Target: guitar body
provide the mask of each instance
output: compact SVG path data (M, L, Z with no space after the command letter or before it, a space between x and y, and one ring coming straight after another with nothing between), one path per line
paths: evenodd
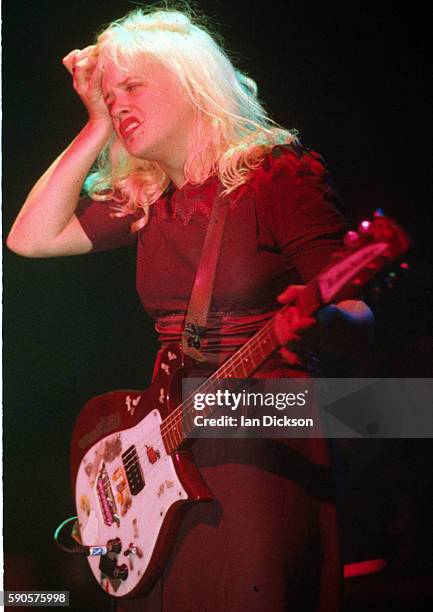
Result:
M173 345L164 352L160 361L159 372L151 386L143 391L131 390L118 390L95 397L84 406L75 425L72 439L71 468L82 545L103 546L119 538L113 551L103 556L89 556L88 560L93 574L104 590L117 597L132 596L149 591L159 576L170 553L182 516L192 503L212 500L212 495L192 460L192 453L186 448L168 454L160 425L181 401L182 380L193 361L183 355L179 346ZM121 577L116 577L116 568L126 565L121 570Z

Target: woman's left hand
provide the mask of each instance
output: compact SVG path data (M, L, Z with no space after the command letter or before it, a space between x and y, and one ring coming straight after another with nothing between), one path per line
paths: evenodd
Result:
M277 337L282 347L279 352L290 365L304 365L300 356L303 334L308 330L316 323L316 319L301 315L298 309L294 304L304 289L303 285L291 285L281 294L277 298L280 303L286 305L293 304L276 315L275 322L275 329Z
M374 324L374 316L368 306L361 300L348 300L322 307L313 317L301 316L295 303L305 286L292 285L277 298L280 303L287 305L294 304L276 316L275 328L278 340L282 346L280 350L283 357L292 365L304 365L300 355L306 351L324 351L328 354L344 358L358 358L367 349L373 338Z

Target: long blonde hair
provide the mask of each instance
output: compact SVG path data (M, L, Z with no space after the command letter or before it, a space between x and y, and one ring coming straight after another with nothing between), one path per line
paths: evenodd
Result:
M177 10L137 9L109 25L97 38L100 55L114 62L119 69L127 71L133 66L137 66L143 56L151 56L173 72L179 79L196 111L193 136L184 167L185 180L192 184L200 184L216 173L225 189L223 193L228 194L247 181L253 169L259 166L265 154L276 144L297 143L296 132L284 129L271 120L257 98L257 88L254 81L236 69L224 51L203 26L199 26L191 16ZM104 200L113 199L119 202L115 214L121 216L136 212L140 207L143 211L142 217L132 225L135 231L147 223L150 207L162 195L170 179L156 162L135 158L128 153L115 134L111 140L99 156L95 167L85 181L85 189L93 199Z

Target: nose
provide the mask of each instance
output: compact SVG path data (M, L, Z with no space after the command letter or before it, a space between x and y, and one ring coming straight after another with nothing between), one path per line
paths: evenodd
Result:
M127 103L123 96L119 96L115 98L110 106L110 113L113 119L121 120L125 115L129 113L131 107Z

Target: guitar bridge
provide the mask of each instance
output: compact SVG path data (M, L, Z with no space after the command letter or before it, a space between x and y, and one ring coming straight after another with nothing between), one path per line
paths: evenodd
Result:
M104 522L107 526L111 526L115 522L118 526L120 523L120 519L112 491L111 485L104 463L98 474L96 485L97 494Z

